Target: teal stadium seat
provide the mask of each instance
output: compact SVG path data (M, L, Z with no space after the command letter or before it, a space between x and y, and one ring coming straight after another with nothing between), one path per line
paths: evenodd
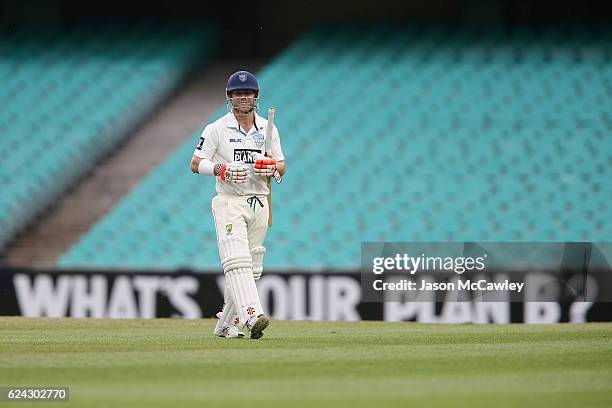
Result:
M4 248L13 236L60 196L65 189L86 172L95 160L110 152L127 135L129 130L155 108L194 65L209 56L214 46L217 29L214 24L191 27L183 25L141 23L126 25L82 25L58 34L35 35L18 31L9 33L0 38L0 155L0 251ZM38 161L32 167L32 157Z
M274 187L274 226L268 231L266 269L348 269L358 267L361 241L609 241L612 234L612 137L612 118L608 110L612 103L612 55L609 51L609 30L581 31L580 27L565 30L456 33L444 28L420 27L325 27L306 33L257 74L263 89L261 107L275 106L289 171L282 185ZM157 168L59 260L62 267L117 267L216 270L220 269L210 208L215 181L190 174L188 165L199 131ZM221 108L211 120L226 112Z

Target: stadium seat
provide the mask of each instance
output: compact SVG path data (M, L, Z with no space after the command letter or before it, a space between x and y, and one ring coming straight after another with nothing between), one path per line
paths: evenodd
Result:
M173 88L194 64L206 57L213 48L216 29L214 24L194 28L172 25L142 23L126 25L80 25L60 33L38 36L17 30L0 37L0 154L2 158L0 165L0 251L4 248L13 236L52 203L99 158L109 153ZM36 165L32 166L32 158L36 158Z
M361 241L608 241L612 231L612 189L609 178L612 165L611 123L608 111L612 103L612 71L606 31L595 31L586 43L577 32L541 34L522 30L481 34L467 32L458 35L447 29L416 27L324 27L304 34L259 73L262 107L277 106L277 118L289 171L281 185L274 187L274 225L267 235L266 269L345 269L358 267ZM191 174L188 165L199 131L152 173L59 260L62 267L191 268L195 270L219 270L219 264L210 207L215 181ZM108 243L93 250L95 241ZM222 108L210 120L225 114Z

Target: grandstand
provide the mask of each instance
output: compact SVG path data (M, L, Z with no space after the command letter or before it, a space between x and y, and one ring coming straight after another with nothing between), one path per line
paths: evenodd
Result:
M262 89L261 107L276 106L278 124L289 169L283 184L274 188L274 224L267 237L266 269L354 269L358 264L361 241L606 241L612 233L611 187L608 175L612 166L611 152L612 58L609 47L610 30L594 28L520 29L493 32L457 31L442 27L360 27L328 26L306 32L258 73ZM217 248L209 201L214 193L213 180L192 175L187 167L199 133L195 133L60 258L60 267L218 270ZM225 113L221 106L211 120Z
M214 24L189 27L167 24L140 23L134 24L112 24L89 23L77 25L68 30L45 33L15 30L0 38L0 75L3 85L0 89L0 153L3 159L0 165L0 251L12 239L90 170L95 163L117 148L144 119L154 111L193 67L212 51L216 28Z
M257 0L253 2L0 0L0 384L0 401L69 401L71 406L194 407L247 403L270 407L413 405L468 407L494 405L502 407L612 406L612 111L612 1L457 0L311 0L304 2ZM261 117L273 106L288 168L281 184L273 183L273 225L266 233L262 275L255 236L250 263L235 214L249 214L248 235L258 235L265 198L216 212L225 256L221 263L210 201L215 197L215 178L193 174L190 163L204 126L227 114L227 77L240 69L257 75ZM238 135L249 124L241 123L222 144L224 160L260 143L260 134Z

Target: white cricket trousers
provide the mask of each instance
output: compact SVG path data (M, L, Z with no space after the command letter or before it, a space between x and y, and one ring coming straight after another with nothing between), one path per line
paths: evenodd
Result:
M243 327L252 318L264 313L259 298L253 274L255 269L260 275L263 268L263 255L265 251L263 244L267 230L269 213L266 195L251 195L243 196L220 194L212 199L212 211L215 224L219 253L225 276L225 305L221 324L225 326L235 320L236 314L239 319L239 326Z
M262 246L267 232L269 212L267 198L265 195L242 196L219 194L212 199L212 209L216 231L218 244L220 244L220 238L231 236L234 241L248 252L257 247Z

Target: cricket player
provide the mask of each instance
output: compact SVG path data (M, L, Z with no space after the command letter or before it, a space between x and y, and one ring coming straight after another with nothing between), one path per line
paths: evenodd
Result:
M216 230L219 253L225 277L224 305L214 332L218 337L243 337L242 328L246 326L252 339L260 338L270 321L263 311L255 283L261 276L263 269L263 258L266 250L263 245L268 226L269 211L267 197L269 193L268 180L277 171L283 176L285 172L285 163L278 130L273 126L271 140L265 141L267 120L257 114L258 106L259 85L254 75L246 71L238 71L228 78L226 90L226 99L229 113L205 127L191 161L191 172L216 178L216 190L218 194L212 199L212 212ZM270 151L265 151L265 146L269 146Z

